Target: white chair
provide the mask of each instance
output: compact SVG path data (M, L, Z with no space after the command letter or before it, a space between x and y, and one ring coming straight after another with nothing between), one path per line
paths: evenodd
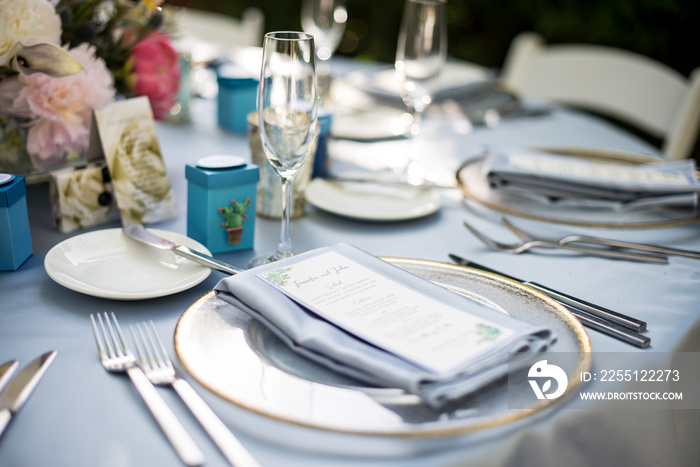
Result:
M512 43L504 64L501 80L505 87L523 97L548 100L597 112L630 124L661 140L661 150L668 159L675 160L689 158L694 145L700 122L700 68L696 68L688 78L665 65L644 56L624 50L603 46L578 44L546 45L542 37L536 33L526 32L517 36Z

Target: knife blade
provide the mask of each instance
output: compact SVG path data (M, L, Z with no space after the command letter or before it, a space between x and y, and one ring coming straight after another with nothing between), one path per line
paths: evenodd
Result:
M245 271L233 265L192 249L184 245L179 245L171 241L156 235L140 224L133 224L128 226L123 226L123 232L129 237L135 240L150 246L164 250L169 250L176 254L218 271L233 275Z
M500 272L465 259L453 254L449 254L450 258L459 265L465 266L500 275L509 279L531 287L545 294L566 308L581 321L582 325L641 348L647 348L650 344L650 338L639 333L646 330L646 322L622 314L571 296L537 283L523 280Z
M10 380L16 369L18 365L18 360L12 360L14 361L9 361L0 366L0 393L6 385Z
M0 437L3 434L6 427L14 414L24 405L31 394L56 356L57 350L52 350L38 357L28 364L12 379L4 390L0 394Z

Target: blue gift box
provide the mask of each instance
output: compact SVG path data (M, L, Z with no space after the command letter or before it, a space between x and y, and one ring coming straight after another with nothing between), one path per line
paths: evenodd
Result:
M214 253L254 248L256 201L256 188L259 177L259 171L256 165L244 163L242 166L217 169L205 168L188 164L186 166L186 176L188 186L187 235L205 245L212 253Z
M17 269L33 254L26 200L26 186L24 177L12 177L2 174L6 182L0 184L0 270L7 271Z
M217 78L218 84L218 122L220 126L234 132L247 132L247 114L256 110L257 104L257 96L258 80L253 78L242 76L237 76L236 73L221 70Z

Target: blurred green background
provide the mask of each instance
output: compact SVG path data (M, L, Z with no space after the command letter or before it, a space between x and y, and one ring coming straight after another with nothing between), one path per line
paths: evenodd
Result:
M532 31L540 33L548 43L587 43L611 46L633 51L664 63L686 76L700 64L700 0L448 0L448 56L497 69L502 66L512 39L521 32ZM347 0L348 20L344 37L336 55L393 63L404 0ZM184 6L226 14L239 18L245 9L254 6L262 10L265 16L265 31L284 30L301 30L301 0L166 0L166 4ZM659 141L619 121L613 122L658 146ZM700 137L691 156L700 162Z
M449 0L448 5L448 24L449 28L448 51L450 56L491 67L501 67L511 41L520 31L538 31L549 43L576 42L609 45L634 51L668 64L686 76L696 67L700 66L700 0ZM403 0L347 0L347 6L349 19L339 55L389 62L394 60L399 24L403 7ZM301 0L166 0L167 5L180 5L222 13L237 17L248 7L256 6L265 13L265 30L300 30Z

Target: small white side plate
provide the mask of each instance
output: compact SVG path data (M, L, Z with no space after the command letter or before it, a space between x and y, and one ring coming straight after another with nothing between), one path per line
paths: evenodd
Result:
M344 182L336 182L317 178L312 180L307 188L306 197L308 202L319 209L349 218L378 222L391 222L407 220L423 217L431 214L439 210L441 206L441 200L438 192L434 189L408 186L396 186L374 185L370 183Z
M105 298L121 300L133 300L160 297L186 290L200 283L210 275L211 269L202 266L168 251L160 250L127 238L119 228L89 232L72 237L53 247L46 255L44 265L47 274L57 283L72 290L89 295ZM150 229L157 235L207 254L211 254L203 245L183 235L166 231Z

